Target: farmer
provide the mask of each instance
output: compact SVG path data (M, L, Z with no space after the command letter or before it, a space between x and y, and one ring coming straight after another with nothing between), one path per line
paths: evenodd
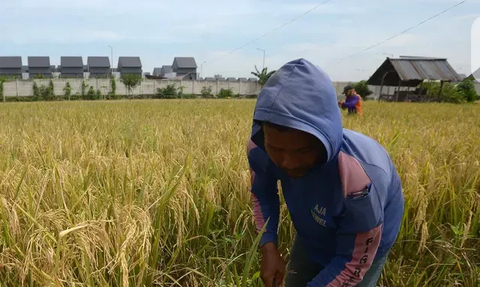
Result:
M254 217L258 231L268 223L261 239L261 275L266 287L280 286L285 279L286 287L319 286L375 286L391 248L398 234L403 214L403 199L401 182L390 157L381 145L371 138L356 132L343 129L334 86L328 76L318 67L303 59L288 62L273 75L259 94L254 114L251 138L248 147L248 158L250 166ZM280 206L277 183L280 179L284 198L296 231L295 239L291 250L289 263L287 268L278 250L277 232Z
M344 89L344 95L346 96L346 100L345 102L341 101L340 100L339 105L343 110L348 109L348 114L358 114L361 116L363 115L362 106L362 101L361 96L356 93L355 89L351 86L346 86Z

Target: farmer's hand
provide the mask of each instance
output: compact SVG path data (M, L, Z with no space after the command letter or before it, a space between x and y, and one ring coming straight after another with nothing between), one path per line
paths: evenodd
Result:
M284 261L281 257L279 253L276 245L272 242L271 242L264 245L261 249L262 256L261 267L261 277L263 280L266 287L276 286L277 287L281 286L283 282L286 267ZM275 285L272 283L275 282Z

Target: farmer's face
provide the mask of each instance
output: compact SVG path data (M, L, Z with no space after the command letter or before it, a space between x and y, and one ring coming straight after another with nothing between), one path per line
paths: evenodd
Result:
M327 155L325 147L317 138L310 134L300 131L290 129L286 131L281 131L267 125L264 126L265 144L266 151L274 163L291 177L296 178L304 176L308 171L318 163L322 163L326 161Z

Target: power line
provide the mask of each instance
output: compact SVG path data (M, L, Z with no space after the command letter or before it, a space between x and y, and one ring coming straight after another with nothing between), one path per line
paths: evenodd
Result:
M338 63L340 63L346 60L351 58L356 55L364 52L382 44L399 36L433 19L455 8L460 5L465 3L468 0L464 0L458 3L427 19L393 36L389 38L384 40L364 49L364 50L357 52L337 62Z
M265 37L270 34L271 34L280 29L292 23L302 17L308 14L331 1L332 0L327 0L319 4L302 14L279 26L272 30L255 39L250 41L243 45L235 49L234 49L227 53L222 55L207 63L206 65L210 64L218 60L223 57L231 54L237 51L242 49L247 46Z

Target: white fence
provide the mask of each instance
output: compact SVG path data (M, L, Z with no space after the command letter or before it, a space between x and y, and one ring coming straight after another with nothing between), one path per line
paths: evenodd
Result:
M131 91L130 95L151 95L156 93L158 88L164 88L168 85L174 84L177 89L183 88L183 94L193 94L200 95L203 87L211 87L213 95L218 95L221 89L231 89L234 94L247 95L252 95L258 93L260 89L260 85L256 82L250 81L196 81L174 80L155 80L143 79L141 84ZM102 94L108 94L111 90L111 81L108 79L53 79L54 91L56 95L65 95L65 89L67 81L71 87L71 95L81 94L82 88L82 83L85 82L87 93L91 86L95 91L100 90ZM50 79L37 79L33 80L17 80L4 83L4 97L21 96L33 96L33 83L36 82L38 87L42 86L49 86ZM116 81L116 95L127 95L127 91L126 87L118 78Z

